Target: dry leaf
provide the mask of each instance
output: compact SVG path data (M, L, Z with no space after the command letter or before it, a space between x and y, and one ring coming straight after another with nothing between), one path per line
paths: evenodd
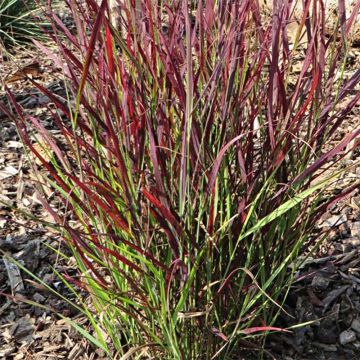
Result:
M5 83L8 84L21 80L25 79L30 76L30 77L34 77L39 75L41 71L39 62L34 62L30 64L29 64L18 70L13 74L9 76L5 79Z

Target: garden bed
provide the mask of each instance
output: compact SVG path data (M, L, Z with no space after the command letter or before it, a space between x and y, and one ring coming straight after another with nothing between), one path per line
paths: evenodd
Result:
M298 272L284 308L289 316L282 314L276 326L287 328L297 323L312 322L308 325L294 330L292 334L274 333L267 338L266 348L268 357L281 360L332 359L356 359L360 357L360 198L359 189L355 189L318 221L316 232L326 232L326 238ZM88 326L87 320L62 300L50 292L48 288L37 284L28 274L6 260L5 255L0 262L0 292L11 296L0 296L0 358L19 359L106 359L106 354L94 349L62 319L50 310L58 312L84 326ZM17 134L15 124L3 114L0 114L0 199L12 206L0 204L0 249L17 260L49 286L67 298L74 296L56 277L53 269L71 276L76 273L75 259L70 256L68 262L58 261L57 255L48 246L67 251L58 236L37 222L27 219L14 209L21 209L45 221L53 221L42 207L35 190L30 169L32 160L25 156L24 148ZM19 52L14 60L2 62L0 72L7 75L8 85L26 110L40 118L45 128L56 137L60 138L59 131L45 110L50 100L37 91L26 77L30 75L37 81L53 90L60 98L66 95L61 79L62 75L51 61L42 60L39 52ZM336 193L360 178L360 152L356 149L336 166L350 167L342 177L329 191ZM338 131L338 140L360 125L360 105L358 104ZM351 50L354 62L346 69L349 77L359 66L360 50L355 43ZM259 349L250 349L253 344L244 341L243 359L258 359ZM46 195L55 209L60 207L51 188ZM22 76L27 65L33 65L34 72ZM30 301L46 306L40 308L25 302Z

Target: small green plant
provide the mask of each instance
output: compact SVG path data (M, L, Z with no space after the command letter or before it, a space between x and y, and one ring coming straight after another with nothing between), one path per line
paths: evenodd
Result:
M40 4L35 0L0 0L0 43L6 47L22 44L28 42L35 38L41 39L45 39L46 37L41 27L46 27L50 23L39 19L39 16L42 10Z
M326 38L323 30L324 12L320 1L306 0L298 34L306 29L308 37L300 72L294 75L291 70L298 52L296 38L293 48L289 47L286 28L290 20L291 8L288 1L279 1L270 22L263 23L258 1L119 1L117 28L113 27L106 0L99 6L92 0L82 2L71 0L70 4L78 34L69 33L59 19L53 17L60 36L54 34L62 54L62 60L39 43L41 49L64 68L69 97L67 104L38 83L33 83L51 99L57 109L51 114L62 136L62 145L43 127L40 120L25 114L8 93L18 113L14 119L24 142L40 161L57 198L65 207L57 212L45 198L42 205L54 216L58 230L67 242L77 262L79 277L75 279L59 274L76 295L78 287L88 291L92 306L83 308L95 332L86 336L107 352L110 358L216 359L230 359L237 355L245 339L259 332L280 331L274 325L294 276L289 268L308 239L315 222L329 206L353 189L345 189L334 197L324 198L320 190L333 178L319 179L347 145L360 134L360 128L349 134L332 149L329 142L359 99L360 92L354 88L360 79L360 70L347 80L343 76L346 63L346 46L334 37ZM30 133L39 133L45 144L42 152L34 145ZM341 24L345 39L354 17ZM338 105L348 96L349 100L344 107Z

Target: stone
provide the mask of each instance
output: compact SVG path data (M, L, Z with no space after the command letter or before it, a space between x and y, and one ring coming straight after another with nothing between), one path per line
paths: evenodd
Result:
M327 278L317 275L313 277L311 285L314 289L324 291L322 290L326 290L330 282L331 281Z
M346 330L342 332L341 331L339 338L339 339L341 345L345 345L355 341L357 339L356 334L353 330Z
M38 303L43 303L46 299L45 297L38 293L35 293L33 296L34 301L36 301Z
M34 330L34 326L33 325L28 318L24 317L16 321L17 322L13 325L16 325L13 335L17 343L31 343L33 334Z
M8 259L4 257L3 261L5 265L8 276L11 289L12 293L16 295L25 291L25 289L20 270L18 266L13 262L9 261Z
M351 328L359 334L360 334L360 319L358 318L357 318L353 320L351 324Z

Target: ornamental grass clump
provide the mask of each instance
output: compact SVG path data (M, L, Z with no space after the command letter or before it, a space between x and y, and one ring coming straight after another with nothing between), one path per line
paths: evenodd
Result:
M35 117L25 114L15 102L18 130L27 147L42 162L40 172L47 174L46 184L51 185L64 208L57 211L45 198L41 201L54 219L76 260L79 276L74 278L61 274L63 281L77 294L79 288L88 291L91 306L78 296L92 327L92 332L81 331L112 358L234 359L248 339L258 332L279 331L274 322L281 311L294 274L294 261L309 239L315 222L331 204L350 192L355 185L331 196L322 192L338 175L329 168L344 155L343 150L360 134L360 128L348 134L334 147L330 146L333 137L359 99L360 69L345 77L347 50L346 39L360 5L358 0L352 14L340 13L338 30L341 35L324 33L324 1L306 0L294 43L289 45L287 27L291 23L292 1L276 1L271 19L265 19L257 0L215 1L118 1L112 13L107 2L68 0L77 30L71 34L58 17L49 10L53 20L53 36L62 56L53 55L45 46L37 43L63 70L68 93L66 102L34 82L55 104L49 111L62 137L53 137ZM34 133L42 138L43 152L33 144ZM303 55L298 73L292 70L299 55ZM304 49L298 47L302 36L307 37Z
M32 38L46 39L42 29L48 27L50 23L44 20L38 19L42 12L41 3L35 0L0 0L0 44L6 48L13 46L31 42Z

